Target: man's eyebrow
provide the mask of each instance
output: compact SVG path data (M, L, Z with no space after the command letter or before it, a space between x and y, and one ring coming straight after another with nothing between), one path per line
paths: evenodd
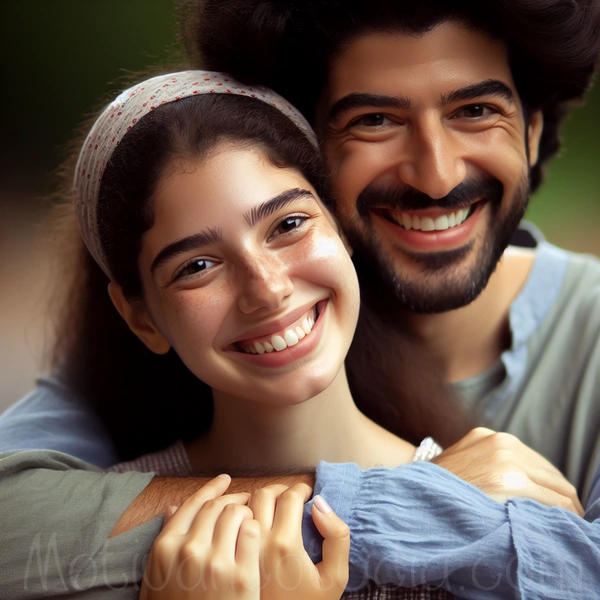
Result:
M175 256L189 251L198 249L209 244L221 242L223 238L221 229L208 228L207 230L198 233L181 239L168 245L159 252L152 263L150 270L152 276L157 268Z
M258 222L285 206L298 201L309 196L314 198L314 196L310 191L299 188L294 188L285 191L266 201L257 207L253 208L244 214L244 218L250 227L254 226Z
M362 93L352 93L343 97L334 103L329 112L327 120L328 123L334 122L340 118L346 112L359 108L395 108L405 110L409 110L411 104L408 98L401 96L392 96Z
M442 95L441 100L441 107L456 102L470 100L475 100L484 96L494 96L501 97L513 104L515 99L512 90L504 83L498 80L489 79L475 84L469 85L464 87Z

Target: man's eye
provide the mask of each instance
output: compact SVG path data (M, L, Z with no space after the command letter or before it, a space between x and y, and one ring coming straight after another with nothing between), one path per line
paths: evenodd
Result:
M390 121L383 114L379 113L373 113L371 114L364 115L352 122L351 126L376 127L378 127L386 124Z
M303 216L291 216L285 218L280 222L275 230L272 235L272 237L287 233L301 226L301 224L308 218Z
M179 272L178 277L183 277L196 274L205 270L215 265L216 263L212 261L205 259L194 259L190 262Z
M491 114L498 112L488 106L480 104L474 104L461 108L455 115L455 117L460 118L480 118L488 116Z

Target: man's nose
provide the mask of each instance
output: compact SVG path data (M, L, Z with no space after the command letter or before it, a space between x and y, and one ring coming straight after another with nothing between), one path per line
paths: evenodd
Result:
M399 175L403 182L435 199L443 198L465 179L467 171L461 141L456 133L445 128L439 118L431 117L415 125L403 143L407 145L402 150L402 159L398 167Z
M286 266L275 257L269 257L262 254L260 256L246 257L239 267L238 273L240 289L238 304L240 311L246 314L250 314L260 309L275 310L280 307L282 301L292 293L294 287Z

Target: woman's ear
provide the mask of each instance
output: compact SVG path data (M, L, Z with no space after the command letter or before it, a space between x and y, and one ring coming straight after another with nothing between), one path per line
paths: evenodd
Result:
M539 146L541 137L543 130L543 114L541 110L539 110L532 113L529 120L528 133L528 138L527 138L529 154L529 166L532 167L537 164L539 156Z
M154 324L148 312L141 302L131 303L124 295L121 286L112 281L108 287L108 293L116 309L132 331L144 344L147 348L156 354L166 354L170 349L170 344L162 334L158 330Z

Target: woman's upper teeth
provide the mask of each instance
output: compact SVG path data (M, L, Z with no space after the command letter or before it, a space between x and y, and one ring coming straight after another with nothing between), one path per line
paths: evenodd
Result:
M316 314L314 306L302 319L302 320L283 331L273 335L268 338L253 342L247 341L242 342L243 351L247 353L258 354L269 353L275 351L281 351L288 347L293 346L310 333L314 327Z
M432 217L411 215L407 213L396 213L395 218L405 229L409 230L411 229L425 231L442 231L456 226L462 224L468 215L470 208L464 208L451 213L441 215L435 218Z

